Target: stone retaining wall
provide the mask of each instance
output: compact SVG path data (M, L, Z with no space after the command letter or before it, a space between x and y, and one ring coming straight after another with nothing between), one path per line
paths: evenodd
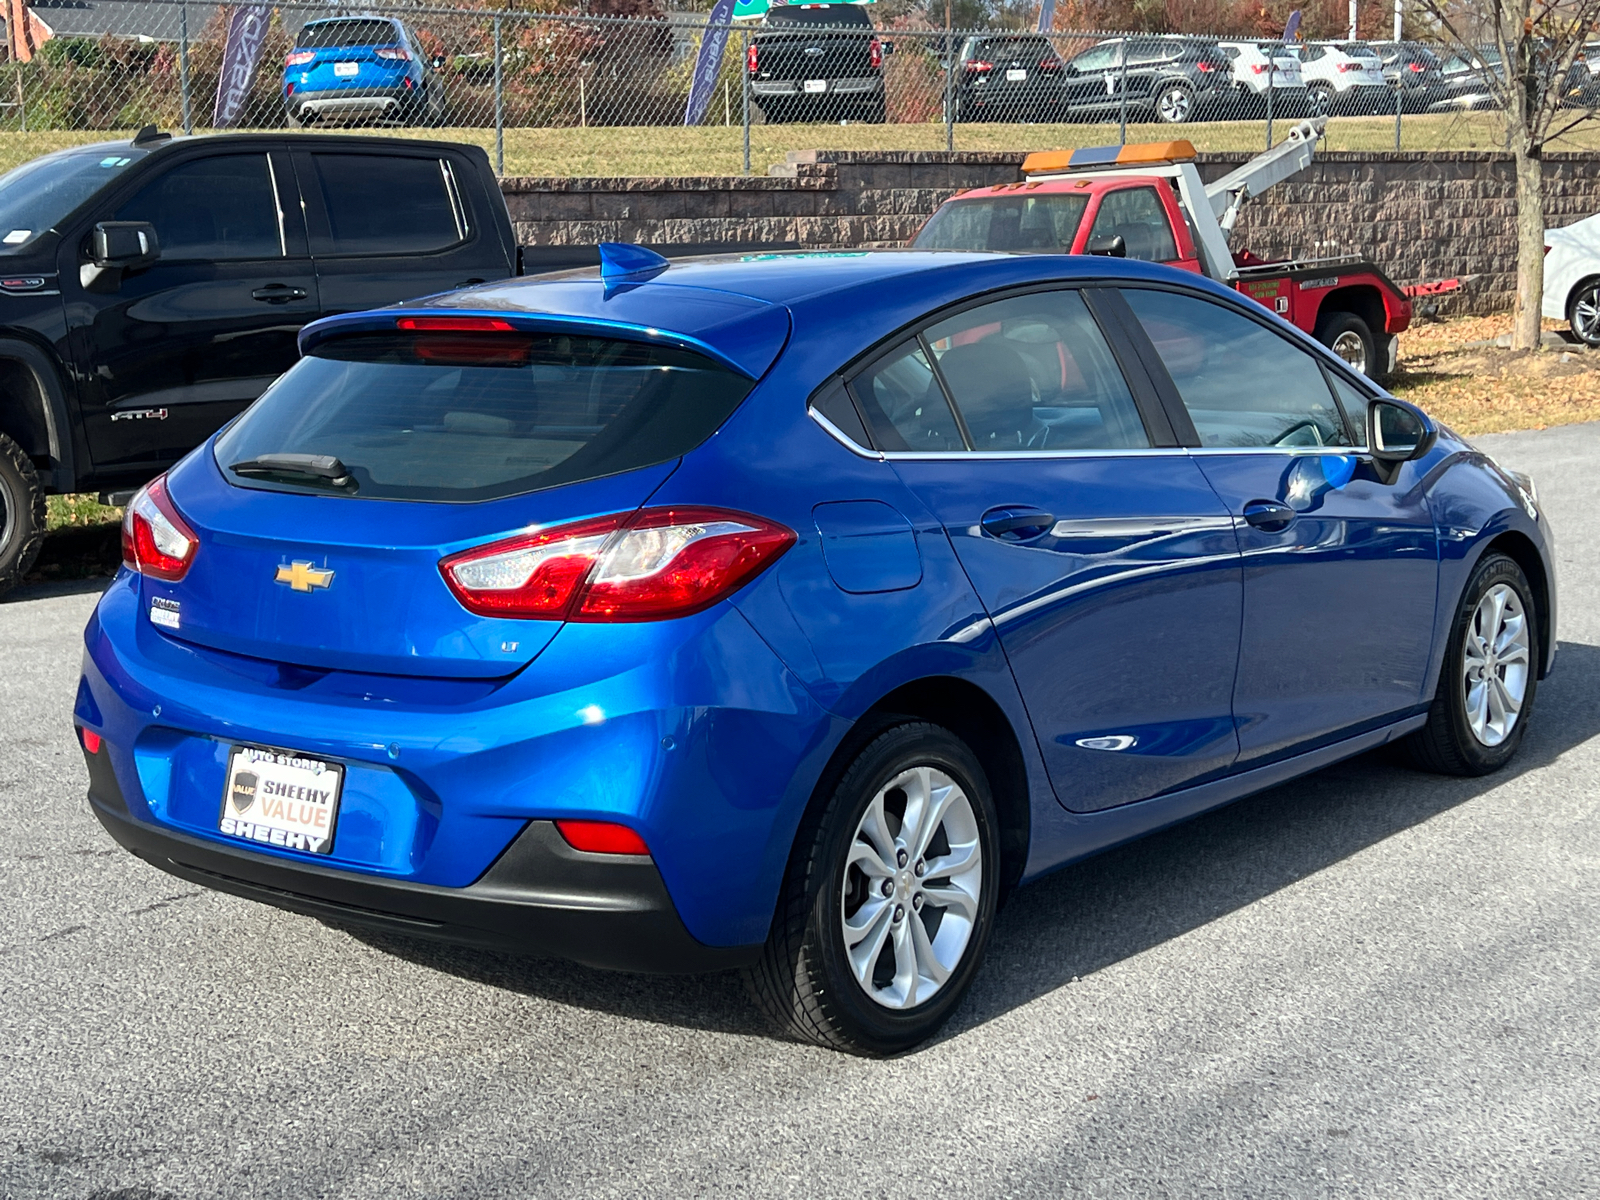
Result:
M656 178L506 178L503 187L521 242L542 245L577 245L610 240L652 243L795 242L815 248L902 245L940 202L959 189L1016 181L1023 153L807 151L792 153L767 176ZM1399 283L1466 276L1476 277L1465 293L1445 301L1446 310L1484 312L1509 308L1513 289L1515 238L1512 165L1508 155L1486 152L1326 152L1304 173L1247 205L1234 242L1264 256L1359 254L1371 256ZM1547 223L1557 227L1600 211L1600 155L1561 154L1546 158ZM1201 155L1201 174L1212 179L1248 158L1242 153Z

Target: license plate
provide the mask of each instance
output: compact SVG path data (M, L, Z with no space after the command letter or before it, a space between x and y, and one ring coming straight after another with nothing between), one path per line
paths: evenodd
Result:
M359 74L359 64L352 62L339 62L334 64L334 74L339 77L353 77Z
M804 92L809 94L824 93L827 89L827 81L819 79L817 80L808 80L804 81L803 86Z
M343 778L344 766L290 752L251 746L234 746L230 753L219 825L222 834L249 842L323 855L331 852Z
M1027 78L1027 71L1024 69L1007 69L1005 77L1008 82L1024 82Z

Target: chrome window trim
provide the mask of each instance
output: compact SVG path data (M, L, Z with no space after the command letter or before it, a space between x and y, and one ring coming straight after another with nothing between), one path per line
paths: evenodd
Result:
M264 153L269 172L269 177L277 220L280 246L280 257L287 259L287 251L285 217L272 152L268 151Z
M809 417L820 426L822 430L850 451L860 457L876 461L883 461L885 454L864 447L857 443L830 421L813 406L808 405L807 409Z
M458 244L468 239L469 231L464 204L459 192L452 165L449 159L441 158L439 162L447 195L451 204L458 237Z
M1366 446L1354 447L1331 446L1287 447L1214 447L1188 447L1190 453L1197 456L1242 455L1263 455L1267 454L1301 456L1311 455L1316 456L1368 455L1370 451Z

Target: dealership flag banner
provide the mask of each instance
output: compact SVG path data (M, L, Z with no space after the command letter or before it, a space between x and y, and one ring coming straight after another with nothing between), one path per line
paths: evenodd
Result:
M1056 5L1055 0L1043 0L1038 20L1037 31L1043 33L1052 32Z
M230 21L212 122L215 128L231 127L238 118L248 96L267 31L270 11L267 6L244 6L234 9Z
M733 15L735 0L716 0L710 14L697 59L683 122L685 126L694 126L700 123L713 96L717 79L719 75L729 33L729 23Z

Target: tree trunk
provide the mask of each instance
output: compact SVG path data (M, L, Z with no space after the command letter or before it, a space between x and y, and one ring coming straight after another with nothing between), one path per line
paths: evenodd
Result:
M1514 145L1516 180L1517 260L1516 297L1511 345L1513 349L1532 349L1540 345L1540 328L1543 293L1543 272L1545 227L1542 209L1542 164L1537 151L1530 152L1522 145Z

